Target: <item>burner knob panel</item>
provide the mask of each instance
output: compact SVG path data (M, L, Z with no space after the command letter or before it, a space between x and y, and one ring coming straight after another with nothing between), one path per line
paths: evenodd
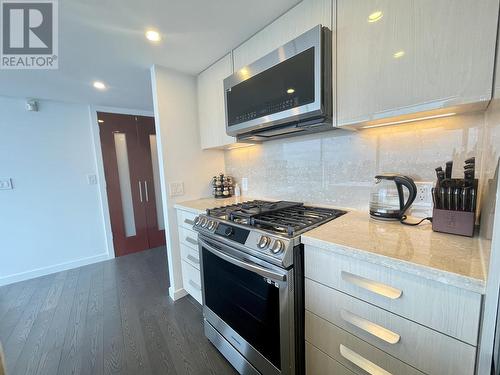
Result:
M259 249L266 249L269 245L271 241L269 237L265 236L261 236L259 241L258 241L257 245Z
M273 254L280 254L284 249L284 245L282 241L280 240L276 240L272 246L270 250Z

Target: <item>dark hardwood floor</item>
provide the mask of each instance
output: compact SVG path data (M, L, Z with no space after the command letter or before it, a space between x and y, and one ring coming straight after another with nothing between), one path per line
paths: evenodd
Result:
M165 248L159 248L6 286L0 288L0 341L3 345L7 364L7 375L37 374L50 375L84 374L89 375L112 374L237 374L205 337L203 331L201 306L189 296L174 303L168 297L168 272Z

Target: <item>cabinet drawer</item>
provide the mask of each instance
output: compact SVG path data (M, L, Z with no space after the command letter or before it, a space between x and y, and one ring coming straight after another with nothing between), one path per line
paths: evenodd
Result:
M306 375L356 375L354 373L343 366L339 363L322 352L306 341Z
M188 229L192 229L194 222L194 218L199 215L194 213L178 209L177 212L178 225L184 227Z
M306 311L305 320L305 328L306 340L355 373L370 373L367 369L374 369L373 374L387 374L424 375L423 373L413 368L343 330L316 315Z
M336 289L429 327L476 346L480 319L481 295L451 286L388 268L341 255L307 245L305 252L305 274L307 278Z
M181 259L194 267L198 270L200 270L199 250L197 248L196 250L192 248L181 243L180 245L181 255Z
M201 280L200 271L192 266L188 263L182 260L181 262L182 266L182 272L184 289L192 296L202 305L202 301Z
M343 293L307 279L305 298L306 309L315 314L389 354L429 375L472 375L474 371L476 348L467 344L384 310ZM425 305L425 298L421 301Z
M179 239L181 243L185 245L194 249L198 250L198 236L197 232L187 228L179 226Z

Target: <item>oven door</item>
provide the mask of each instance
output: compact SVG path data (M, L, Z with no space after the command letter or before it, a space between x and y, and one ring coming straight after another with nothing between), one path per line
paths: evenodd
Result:
M242 373L256 373L239 367L247 360L260 374L290 374L292 365L290 359L290 354L293 349L293 313L293 279L293 270L285 270L269 264L229 246L200 235L199 242L202 275L203 307L205 320L236 350L232 355L219 348L229 361ZM227 357L238 357L238 352L245 360Z

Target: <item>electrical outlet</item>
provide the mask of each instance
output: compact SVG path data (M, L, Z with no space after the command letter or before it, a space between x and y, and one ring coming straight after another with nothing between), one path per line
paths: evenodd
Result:
M0 180L0 190L9 190L13 189L12 180L9 178L3 178L1 179Z
M432 216L433 203L432 196L432 189L434 186L434 182L415 182L417 189L417 194L415 200L412 205L410 211L410 215L418 217L427 217Z
M248 190L248 179L247 177L243 177L241 180L241 188L242 192L247 192Z
M183 182L173 182L169 184L169 193L171 197L184 195L184 189Z

